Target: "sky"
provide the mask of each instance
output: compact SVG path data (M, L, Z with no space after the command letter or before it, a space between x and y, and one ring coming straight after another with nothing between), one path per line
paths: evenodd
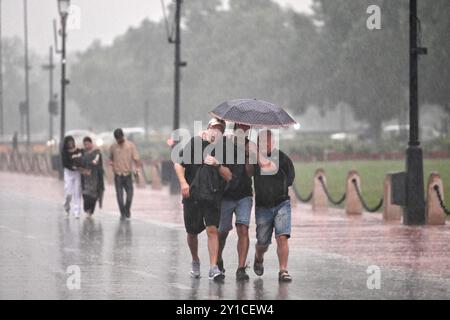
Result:
M98 39L104 44L110 44L116 36L123 34L130 26L134 27L139 26L142 20L146 18L156 21L162 18L161 0L71 0L72 4L80 9L79 27L77 20L73 24L74 28L68 32L68 51L80 51L86 49L94 40ZM54 44L52 20L58 17L57 6L57 0L26 0L28 4L28 18L29 46L31 50L39 54L47 53L49 46ZM2 4L2 31L4 37L15 36L23 38L24 29L23 10L23 0L0 0ZM290 7L300 12L310 13L311 0L272 0L285 7ZM172 0L165 0L166 5Z

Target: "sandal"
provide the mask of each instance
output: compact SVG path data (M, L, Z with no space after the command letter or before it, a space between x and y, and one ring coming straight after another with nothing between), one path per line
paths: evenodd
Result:
M263 275L264 271L263 261L258 261L255 254L253 269L256 275L261 276Z
M282 282L291 282L292 280L291 274L290 276L287 270L281 270L279 273L279 281Z

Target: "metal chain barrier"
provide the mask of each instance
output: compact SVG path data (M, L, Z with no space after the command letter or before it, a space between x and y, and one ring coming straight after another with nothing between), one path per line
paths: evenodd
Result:
M307 203L311 201L313 196L313 192L309 192L311 193L305 198L302 197L299 190L298 189L295 183L293 185L293 189L296 196L296 197L300 202Z
M52 174L52 170L49 162L49 157L46 153L44 156L43 154L43 159L45 167L46 173L47 175L51 175Z
M433 188L435 191L437 195L439 202L439 203L441 207L445 213L446 215L450 215L450 210L445 206L443 198L440 190L438 185L435 185Z
M319 180L324 191L328 199L328 201L337 206L340 205L345 201L346 197L346 195L345 191L341 198L337 201L333 199L326 185L325 184L322 176L319 176L318 179Z
M364 199L357 183L357 181L356 179L352 179L352 183L354 186L357 193L358 197L362 204L364 208L367 212L372 212L370 213L378 212L378 211L383 205L384 200L381 198L377 206L376 206L372 208L369 207Z

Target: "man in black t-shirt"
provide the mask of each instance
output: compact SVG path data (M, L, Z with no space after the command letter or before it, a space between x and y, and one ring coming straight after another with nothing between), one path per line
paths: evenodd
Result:
M285 282L290 282L292 279L287 270L287 265L289 252L288 241L291 235L291 209L290 198L288 194L288 188L293 184L295 176L295 172L293 164L290 158L281 151L274 148L274 141L271 130L260 131L258 138L258 150L252 150L251 152L257 153L257 163L254 167L255 207L255 215L257 227L256 232L257 241L254 265L254 271L260 277L264 272L263 261L265 253L271 243L272 234L275 230L275 236L277 243L277 251L279 262L279 280Z
M227 180L231 179L231 171L220 163L223 163L216 158L216 153L213 147L214 144L221 146L222 136L225 129L225 123L217 119L212 119L209 123L208 128L202 135L192 138L182 151L181 155L182 159L181 163L175 163L175 170L180 183L183 200L184 221L187 234L187 241L192 257L192 263L191 276L195 278L200 278L200 263L198 255L198 236L205 228L208 236L208 246L210 258L209 280L219 281L223 280L224 275L217 266L219 247L218 230L220 219L220 198L216 201L209 201L194 199L191 193L191 187L196 177L197 172L204 166L209 166L211 170L217 170L220 175L220 179ZM208 152L207 148L213 150L208 154L203 154Z
M253 194L251 172L253 166L249 164L247 151L248 145L252 143L248 138L250 126L236 123L234 129L234 134L230 137L226 139L225 148L226 159L225 166L231 170L232 178L227 187L222 199L219 231L219 258L218 265L223 273L225 270L223 264L222 253L224 249L229 232L233 229L233 213L235 216L235 224L238 237L237 252L238 250L238 267L236 273L236 279L239 281L246 281L250 279L246 271L246 261L249 248L249 236L248 232L253 201ZM231 163L227 162L231 159Z

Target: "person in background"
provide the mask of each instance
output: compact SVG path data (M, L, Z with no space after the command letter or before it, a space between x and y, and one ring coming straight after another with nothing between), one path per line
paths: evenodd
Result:
M198 255L198 235L206 229L210 262L209 279L218 282L222 281L225 277L217 265L219 248L218 229L220 221L220 203L223 190L215 187L219 184L225 184L225 181L231 180L231 170L220 164L216 157L216 152L205 155L205 149L209 148L210 144L215 144L219 141L223 141L223 135L225 128L225 122L217 119L212 119L208 125L208 129L199 136L193 137L187 144L182 151L182 162L173 164L180 184L182 196L185 229L187 233L187 242L192 256L191 273L191 277L196 278L200 278L200 261ZM217 192L217 196L212 200L200 199L202 195L211 194L210 186L213 185ZM195 158L200 159L200 163L195 163ZM195 157L195 153L201 153L199 157ZM202 183L207 180L209 183ZM198 192L199 188L203 191Z
M239 281L248 281L249 277L246 271L246 261L249 248L249 235L248 231L250 223L251 210L253 205L252 173L253 165L248 164L248 156L246 153L247 146L251 143L248 138L250 126L236 123L234 126L234 134L228 138L225 145L227 154L233 151L234 158L232 164L224 163L231 171L232 177L223 196L221 204L221 211L219 231L219 254L218 265L222 272L225 272L222 255L229 232L233 229L233 213L236 215L235 224L238 237L237 249L238 255L238 267L236 273L236 279Z
M84 210L88 217L91 217L94 213L97 201L99 201L101 206L104 190L104 176L102 156L99 149L94 148L93 142L90 137L85 137L83 140L84 150L80 162L80 169L82 181L82 191Z
M257 163L254 167L255 204L256 232L257 243L253 269L258 276L262 276L264 272L263 262L265 253L270 245L273 232L275 229L275 236L277 244L277 252L279 263L279 272L278 277L280 282L289 282L293 280L287 269L288 257L289 253L288 240L291 235L291 207L290 198L288 194L288 188L293 184L295 177L295 170L291 159L281 151L274 148L274 139L270 130L264 130L259 133L257 150L250 151L257 154Z
M118 204L120 211L121 219L126 219L131 217L131 208L133 197L133 181L132 174L134 173L137 179L140 175L141 161L135 144L125 138L122 129L119 128L114 131L114 136L116 143L112 144L110 148L110 164L112 167L114 174L114 180ZM124 190L126 194L126 198L124 201Z
M64 170L64 198L65 196L64 208L68 215L70 213L71 207L70 205L72 201L74 203L73 212L76 219L79 219L81 206L81 177L78 164L75 160L81 157L81 149L77 148L75 142L74 138L71 136L66 136L64 139L63 146L61 151L61 155L62 163Z

